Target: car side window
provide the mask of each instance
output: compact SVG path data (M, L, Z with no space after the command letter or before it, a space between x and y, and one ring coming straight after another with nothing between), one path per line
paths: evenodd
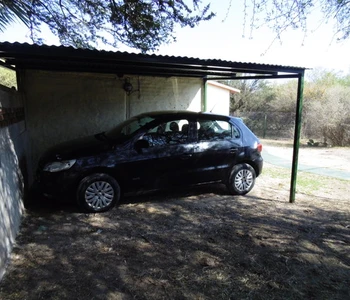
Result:
M171 145L183 144L187 142L189 134L189 124L188 120L184 119L179 119L177 120L173 120L166 122L160 124L154 127L147 131L143 138L149 142L150 147L162 146Z
M233 138L237 139L240 138L241 135L239 130L238 129L235 125L232 125L232 130Z
M217 121L218 126L216 132L220 135L218 136L222 138L220 139L236 139L240 138L240 132L238 128L234 125L230 124L229 122L223 121ZM221 130L222 128L222 132Z
M226 121L218 120L202 120L204 121L199 121L197 126L198 130L198 141L215 141L235 139L240 137L240 133L238 129L233 125Z

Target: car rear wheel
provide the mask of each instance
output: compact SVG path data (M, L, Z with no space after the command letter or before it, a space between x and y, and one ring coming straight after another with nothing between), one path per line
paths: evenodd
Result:
M77 192L77 198L79 206L84 210L88 212L101 212L106 211L112 208L119 201L120 197L120 187L116 180L112 177L106 174L102 173L96 173L98 174L93 174L86 177L80 182Z
M227 185L230 192L231 193L235 195L244 195L251 191L254 186L256 177L256 174L254 168L248 164L244 163L243 164L239 164L233 167L233 168L230 174L228 183Z

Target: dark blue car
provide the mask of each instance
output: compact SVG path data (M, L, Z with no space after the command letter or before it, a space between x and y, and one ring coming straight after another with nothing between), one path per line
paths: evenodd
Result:
M232 194L243 195L247 193L253 188L256 178L262 172L263 160L261 156L262 147L259 140L239 118L205 113L200 113L185 111L165 111L141 114L123 122L111 130L88 137L67 142L58 145L48 150L40 160L35 184L42 193L57 196L65 193L76 194L77 201L81 208L90 212L96 212L105 211L113 207L119 200L122 193L144 190L154 190L183 185L191 185L216 182L221 182L227 185L228 189Z

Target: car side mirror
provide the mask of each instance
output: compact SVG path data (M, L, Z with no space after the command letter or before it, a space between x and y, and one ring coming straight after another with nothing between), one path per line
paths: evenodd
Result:
M148 148L149 148L149 142L146 140L140 139L142 140L137 140L134 145L134 149L139 153L142 153L142 150Z

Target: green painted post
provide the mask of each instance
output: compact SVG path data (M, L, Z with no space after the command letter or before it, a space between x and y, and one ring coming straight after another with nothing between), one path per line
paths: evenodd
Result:
M206 112L207 110L207 79L204 79L204 97L203 108L203 112Z
M295 203L295 197L297 177L298 164L298 160L300 141L300 137L302 121L302 112L303 100L304 78L304 71L298 77L298 88L297 97L295 125L294 139L293 152L292 171L291 175L290 198L289 203Z
M266 136L266 132L267 122L267 115L266 112L264 116L263 131L263 138L267 137Z

